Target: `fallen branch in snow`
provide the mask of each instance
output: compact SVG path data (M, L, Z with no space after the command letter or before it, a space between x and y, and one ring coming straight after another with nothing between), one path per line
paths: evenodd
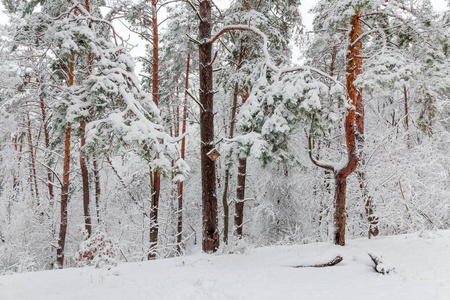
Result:
M336 256L336 257L329 261L325 263L310 265L304 265L292 266L295 268L302 268L313 267L317 268L320 267L324 267L333 266L339 263L343 260L343 257L341 256Z
M381 259L383 257L374 254L372 253L368 253L369 257L371 258L375 265L374 270L375 268L375 271L384 275L386 275L396 273L396 272L395 268L384 263L383 263Z

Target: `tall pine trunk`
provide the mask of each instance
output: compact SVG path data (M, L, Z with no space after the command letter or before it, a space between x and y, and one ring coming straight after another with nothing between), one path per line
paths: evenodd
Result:
M247 158L242 158L244 159L239 159L239 162L237 178L237 186L235 206L235 216L234 221L235 229L235 234L240 238L242 237L243 231L244 206L245 196L246 173L247 163ZM248 91L248 87L246 87L246 92L242 99L242 103L245 103L249 96Z
M151 178L151 200L150 223L150 248L148 256L148 259L156 259L156 249L158 238L158 212L159 208L160 186L160 175L158 170L154 170ZM157 10L157 0L152 0L152 7L153 13L152 17L153 33L153 54L152 77L152 93L153 101L157 107L159 104L159 77L158 73L159 67L159 44Z
M223 242L226 243L228 242L229 228L229 211L228 196L228 192L230 173L230 166L226 166L225 174L224 187L222 199L222 203L224 211L223 222L224 220ZM239 89L239 85L236 81L233 96L233 100L231 112L230 126L229 139L232 139L234 136L234 128L237 106L237 101Z
M69 122L66 127L65 133L64 152L63 179L61 190L61 210L60 227L58 243L56 262L56 268L62 268L64 264L64 253L66 237L68 214L67 209L70 178L70 149L71 127L71 123ZM69 62L68 79L68 87L72 86L74 83L74 73L75 55L72 50Z
M216 185L216 177L215 162L206 155L214 148L214 122L213 99L213 83L212 60L212 44L209 40L211 37L211 3L207 0L200 1L199 9L201 20L199 26L199 38L200 42L199 49L200 96L201 111L200 116L201 146L201 166L202 188L203 224L202 250L206 252L215 252L219 246L219 240L217 210Z
M185 160L186 139L185 135L186 131L187 119L187 102L189 82L190 66L190 53L188 53L187 60L186 70L185 85L184 104L183 108L182 127L182 131L181 133L183 136L181 143L181 159ZM182 250L182 243L183 221L183 181L177 182L177 201L178 206L177 211L178 215L177 224L177 249L180 254Z
M335 166L327 164L323 164L315 160L312 155L312 135L308 136L309 156L312 162L317 166L333 172L335 180L335 185L334 206L335 210L334 217L334 243L341 246L345 245L346 217L346 189L348 176L356 170L359 160L359 155L357 143L357 137L358 131L356 119L356 110L362 106L362 97L358 97L358 92L355 87L354 83L357 78L358 70L358 60L356 56L361 53L362 43L358 38L361 34L361 22L359 18L361 10L360 7L355 13L351 21L351 30L349 34L349 42L346 60L346 80L347 96L350 104L347 109L347 113L344 126L347 152L347 161L345 165L339 169Z
M85 229L87 233L87 238L91 237L92 230L90 210L90 199L89 178L89 174L87 166L87 156L84 148L86 143L85 134L86 122L83 116L80 121L81 135L81 139L79 155L79 159L82 179L83 195L83 208ZM89 52L87 58L87 77L92 74L92 62L93 56L91 52ZM90 4L89 0L85 0L85 7L87 12L90 13ZM91 28L91 23L88 24L89 28Z

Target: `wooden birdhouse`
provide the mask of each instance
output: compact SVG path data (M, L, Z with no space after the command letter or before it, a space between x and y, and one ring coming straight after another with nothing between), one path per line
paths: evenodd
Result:
M209 151L206 155L213 161L215 161L220 155L220 154L214 147L213 149Z

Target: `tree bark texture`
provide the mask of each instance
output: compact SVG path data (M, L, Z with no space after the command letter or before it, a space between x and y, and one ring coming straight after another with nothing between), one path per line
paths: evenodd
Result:
M148 259L156 259L156 248L158 240L158 215L160 191L160 175L158 170L154 170L152 177L152 189L150 217L150 250L148 255ZM153 36L152 40L153 44L153 53L152 76L152 96L154 104L158 107L159 103L159 37L158 33L157 4L158 0L152 0L152 16Z
M237 189L236 193L235 212L234 224L236 229L235 233L239 238L242 237L243 231L244 206L245 196L246 172L247 158L239 159L238 173L237 178ZM248 93L248 87L246 87L246 92L242 100L243 105L248 98L249 94Z
M219 246L219 240L217 210L216 181L216 176L215 163L206 154L214 148L214 122L213 99L213 87L212 58L212 45L209 40L211 37L211 5L210 1L205 0L200 2L199 10L201 18L199 26L199 38L201 43L199 47L200 96L200 102L202 106L200 114L201 148L201 166L202 188L203 222L203 230L202 249L206 252L215 252Z
M86 143L85 136L85 132L86 122L83 120L80 121L81 133L80 157L79 159L82 178L83 194L83 205L84 219L85 229L87 232L87 238L91 237L92 229L90 211L90 202L89 179L89 175L88 173L86 153L85 152L84 147Z
M32 137L30 113L28 111L27 116L27 122L28 140L30 156L30 160L31 164L30 168L31 174L30 173L31 180L34 184L34 195L36 198L36 204L39 205L39 194L38 190L37 177L35 159L35 155ZM33 188L31 188L31 191L33 191ZM32 195L33 197L33 192Z
M229 226L229 210L228 197L228 193L230 174L230 166L227 165L226 167L224 183L224 188L222 200L222 203L224 211L224 223L223 242L228 244ZM234 131L235 119L237 108L237 101L239 89L239 85L236 81L233 96L233 101L231 111L231 113L229 139L232 139L234 136ZM241 59L239 60L238 70L240 67L240 63ZM240 54L240 59L242 56Z
M246 171L247 159L240 159L239 161L237 181L237 197L235 205L235 217L234 221L236 229L236 234L238 237L242 237L243 231L244 204L245 197L245 193Z
M82 116L80 121L81 135L81 139L79 155L79 159L82 179L83 195L83 208L85 229L87 232L87 238L91 237L92 230L90 210L90 197L89 178L89 174L87 166L87 156L84 148L86 143L85 134L86 122ZM87 56L87 76L90 76L92 73L92 62L93 56L90 51ZM85 3L86 10L90 13L90 0L86 0ZM89 22L89 28L91 28L91 24Z
M334 220L335 224L334 243L341 246L345 245L346 213L346 181L348 176L355 171L359 161L356 139L357 130L355 110L360 106L356 103L358 100L358 92L354 85L357 75L357 59L355 59L356 53L360 53L361 41L356 42L361 32L361 23L359 19L360 13L360 7L356 12L351 21L351 30L349 36L349 43L347 56L346 77L346 84L348 96L351 107L347 109L347 115L345 121L345 127L347 152L348 158L347 163L341 170L335 170L335 211Z
M97 162L97 158L95 154L93 154L93 169L95 185L95 204L96 208L97 224L101 224L100 211L100 197L101 193L100 182L100 178L98 166Z
M70 177L70 149L71 127L71 123L68 123L65 132L64 154L63 175L63 180L61 188L61 210L60 227L58 243L56 263L56 267L62 268L64 264L64 252L66 236L68 215L67 209L68 201L68 197ZM75 55L72 51L69 63L68 82L68 86L72 86L74 83L74 71Z
M378 227L378 218L374 216L374 210L373 199L369 193L365 169L365 154L364 149L365 145L364 126L364 117L363 92L362 88L359 88L356 92L356 113L355 118L357 130L356 136L357 140L359 161L359 167L356 172L360 186L360 188L365 206L365 212L369 225L369 229L368 233L369 237L373 236L377 236L379 232ZM355 71L355 78L363 74L362 61L362 39L359 39L354 46L354 55L353 55ZM354 38L359 38L362 34L362 28L361 23L359 20L360 9L357 13L358 18L356 20L354 24Z

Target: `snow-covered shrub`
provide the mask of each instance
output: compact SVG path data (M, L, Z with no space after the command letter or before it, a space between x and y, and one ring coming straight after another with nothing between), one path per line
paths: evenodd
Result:
M97 267L102 267L106 265L117 265L116 259L118 251L118 249L105 233L98 231L92 235L89 239L81 243L80 248L75 255L75 259L79 266L93 265Z

